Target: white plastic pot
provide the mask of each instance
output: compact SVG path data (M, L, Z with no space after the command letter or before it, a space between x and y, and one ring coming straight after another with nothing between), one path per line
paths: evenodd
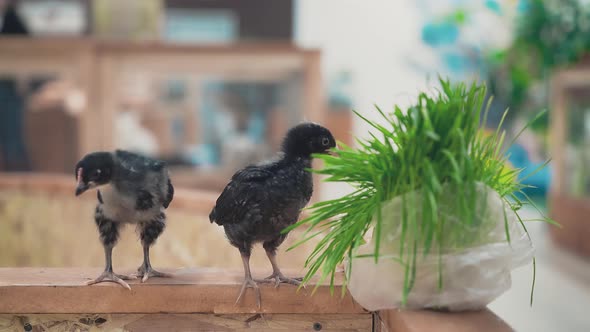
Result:
M478 184L477 189L476 218L480 218L477 229L466 230L465 236L475 236L476 241L466 248L443 248L443 253L439 259L438 249L434 245L428 256L418 253L415 282L409 294L405 307L410 309L429 308L442 308L453 311L474 310L483 308L511 287L510 270L532 262L534 249L530 240L513 211L504 203L499 194L482 184ZM374 258L352 258L348 288L355 300L365 308L371 311L401 307L404 286L405 268L400 263L387 257L399 257L401 226L400 227L402 199L398 197L384 204L382 208L382 233L380 249L380 258L376 264ZM444 215L451 224L456 207L439 205L439 215ZM358 248L356 255L373 254L375 247L374 238L365 245ZM508 221L508 227L510 234L510 243L506 239L505 217ZM422 202L419 198L412 202L415 207L422 207ZM439 288L439 270L442 274L442 289ZM421 218L420 208L416 208L416 218Z

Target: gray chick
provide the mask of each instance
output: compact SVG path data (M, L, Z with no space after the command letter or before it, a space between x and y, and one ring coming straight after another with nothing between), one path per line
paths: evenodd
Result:
M114 274L112 266L112 251L117 242L121 227L125 224L132 224L136 226L142 243L144 257L143 264L137 269L137 277L142 278L142 282L147 281L149 277L170 277L171 275L154 270L151 265L149 257L149 249L163 231L166 225L166 219L165 210L173 199L174 191L165 163L122 150L118 150L113 153L109 152L94 152L83 157L76 165L75 170L77 182L76 197L89 189L100 187L97 191L98 203L95 210L95 221L105 253L106 266L104 272L96 279L88 282L88 285L104 282L115 282L126 288L131 289L125 281L133 278L125 275Z

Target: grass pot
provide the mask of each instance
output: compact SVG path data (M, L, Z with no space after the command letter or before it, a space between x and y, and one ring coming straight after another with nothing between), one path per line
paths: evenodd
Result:
M375 250L375 232L367 243L357 248L352 259L347 266L349 277L349 289L355 300L370 311L403 307L411 309L431 308L458 311L482 309L511 287L511 270L532 261L534 250L531 242L517 216L496 192L479 182L472 190L471 195L475 195L470 205L474 212L470 221L460 219L458 203L457 190L447 186L443 187L445 194L438 205L438 221L443 223L441 235L433 240L429 253L425 254L422 227L423 220L421 195L419 191L390 200L382 205L381 241L378 260L363 255L372 255ZM406 227L405 239L402 239L402 207L407 206L406 214L416 228ZM404 282L415 271L412 285L404 305ZM416 250L415 269L406 270L404 263L412 262L412 253ZM414 250L413 243L419 243ZM506 238L509 231L510 241Z

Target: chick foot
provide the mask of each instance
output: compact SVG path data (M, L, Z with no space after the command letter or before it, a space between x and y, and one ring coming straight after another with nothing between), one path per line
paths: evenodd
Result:
M112 282L117 283L125 288L129 290L131 290L130 286L123 280L131 280L135 278L129 276L116 274L111 271L104 271L100 276L93 280L89 281L85 284L90 285L91 285L103 282Z
M260 290L256 282L251 278L245 278L243 283L239 294L237 299L235 303L237 305L244 294L247 288L253 288L255 292L256 296L256 301L258 309L262 308L261 307L261 297Z
M298 286L302 284L302 282L303 278L299 277L295 278L290 278L286 277L280 272L274 272L274 273L267 277L262 280L257 280L258 282L265 283L270 283L274 281L275 285L275 288L278 288L281 283L284 283ZM304 284L303 287L305 288Z
M138 270L136 276L141 279L142 284L143 283L145 282L151 277L168 278L172 277L172 274L160 272L156 270L155 270L149 265L143 265L138 268Z

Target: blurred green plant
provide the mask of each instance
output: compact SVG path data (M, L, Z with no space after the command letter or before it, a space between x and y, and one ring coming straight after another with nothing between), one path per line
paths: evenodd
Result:
M386 125L369 120L358 113L355 113L377 131L365 140L358 140L359 149L343 145L337 152L337 156L317 155L324 163L324 167L314 172L327 176L328 182L345 182L354 186L354 192L343 197L314 204L311 208L310 216L287 229L308 227L302 239L293 248L321 234L325 234L306 261L307 273L303 282L309 282L312 276L321 271L320 283L329 277L333 286L337 266L348 258L349 270L357 248L364 243L364 235L372 228L375 241L374 259L380 258L380 233L383 228L381 212L382 204L396 197L405 197L407 193L416 192L422 195L421 220L410 217L412 209L420 208L405 200L401 220L387 222L401 222L401 235L399 257L395 257L405 269L403 297L405 301L414 283L417 256L432 254L441 257L447 249L466 250L480 239L465 232L476 228L481 235L486 234L490 225L474 225L477 221L475 205L477 183L483 183L498 193L509 208L516 212L524 205L530 202L522 190L525 186L516 181L520 169L506 168L506 160L502 148L506 133L499 128L491 134L485 136L480 128L482 109L485 118L489 107L483 107L487 89L482 85L451 84L448 80L440 79L441 91L433 97L421 92L415 105L403 111L398 107L390 114L377 109ZM456 222L446 222L438 208L450 201L456 209ZM442 288L441 263L439 258L439 287ZM506 235L509 242L508 222L505 216ZM522 226L527 230L519 216Z
M488 56L489 71L488 76L490 91L499 101L513 109L510 116L514 119L520 112L537 114L539 109L546 109L547 97L546 85L552 71L556 68L579 62L586 55L590 52L590 3L577 0L529 0L526 11L519 17L517 22L514 41L506 50L494 52ZM547 132L549 119L546 115L530 129L543 133ZM539 86L540 90L535 91L535 87Z

